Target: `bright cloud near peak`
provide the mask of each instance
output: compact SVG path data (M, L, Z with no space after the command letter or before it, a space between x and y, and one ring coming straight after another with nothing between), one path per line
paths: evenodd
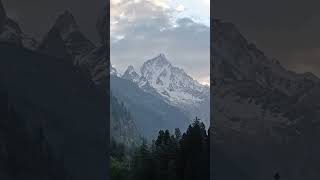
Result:
M112 65L116 67L119 72L123 72L130 64L138 69L148 58L152 58L161 52L166 54L174 64L183 69L200 83L205 84L209 84L210 68L210 30L207 24L202 21L197 20L199 12L204 12L208 7L202 3L205 0L115 0L111 0L111 59ZM204 15L198 19L205 19L207 15ZM197 18L192 18L194 16Z
M184 11L185 9L185 7L184 6L180 4L180 5L177 6L176 9L178 12Z
M168 0L147 0L149 1L155 5L163 8L168 9L170 8L170 1Z

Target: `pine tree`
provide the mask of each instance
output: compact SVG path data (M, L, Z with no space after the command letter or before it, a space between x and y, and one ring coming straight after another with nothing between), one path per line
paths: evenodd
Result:
M209 144L210 140L204 125L197 117L184 134L181 133L180 129L175 129L174 134L170 134L169 130L160 130L157 138L153 140L150 149L144 140L142 144L138 149L133 159L133 168L131 172L132 174L129 179L136 180L142 180L146 179L151 180L188 180L209 179L209 168L210 164L209 156L210 148Z
M183 175L180 179L190 179L194 180L201 179L209 179L209 162L210 164L209 157L208 144L208 139L205 127L205 125L196 117L193 123L188 128L186 133L183 134L181 142L181 156L180 163L182 163L182 167L184 168ZM180 175L182 174L180 169Z
M154 179L154 167L152 159L151 153L145 140L144 139L141 145L138 149L134 156L133 160L132 177L129 179L138 180L150 180Z
M179 128L176 128L175 131L175 139L176 137L177 141L180 141L182 137L182 136L181 132Z

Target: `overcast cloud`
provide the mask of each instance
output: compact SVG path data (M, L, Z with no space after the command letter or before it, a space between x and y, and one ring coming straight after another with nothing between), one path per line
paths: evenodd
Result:
M167 0L112 0L111 5L111 37L112 41L111 48L111 62L122 74L129 65L133 65L138 72L143 62L156 56L161 53L164 53L172 64L184 69L185 71L200 82L205 83L209 82L210 46L210 32L209 27L204 21L202 22L203 17L199 16L198 20L181 14L187 9L184 1L175 2ZM194 1L194 3L209 3L206 1ZM207 6L208 10L209 13L209 6Z

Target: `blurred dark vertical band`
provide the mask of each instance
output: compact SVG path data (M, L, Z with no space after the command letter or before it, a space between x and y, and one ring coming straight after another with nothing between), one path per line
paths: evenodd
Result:
M108 69L107 75L108 73L107 85L107 96L108 108L107 112L108 112L107 130L106 141L108 145L107 154L107 166L106 170L107 178L108 180L110 178L109 173L109 169L110 151L110 131L111 133L110 127L111 129L110 122L111 122L110 115L111 114L110 111L110 69L111 65L110 58L110 0L106 0L106 11L104 11L108 14L105 16L106 18L104 22L106 22L105 27L105 37L102 37L106 45L107 56L108 60L107 59L108 66L107 71Z
M213 29L214 31L213 22L213 18L214 20L213 13L213 2L210 3L210 127L209 131L210 143L210 180L212 180L214 179L213 172L214 172L213 167L214 160L213 143L214 139L213 134L213 122L214 118L213 114L214 110L214 98L213 79L214 79L213 74L213 60L214 62L213 55L213 46L211 46L211 45L213 42Z
M99 180L108 180L108 175L110 124L110 35L110 0L98 0L102 3L94 10L99 11L105 8L101 18L98 30L102 40L92 54L97 53L102 56L99 61L85 62L80 65L87 65L86 69L78 64L70 61L71 56L67 55L63 45L67 44L56 29L51 26L54 22L47 22L51 25L45 28L50 29L47 36L39 37L39 44L35 45L33 39L26 35L22 27L31 26L35 29L44 25L29 17L29 23L19 19L14 21L10 15L17 13L22 16L32 12L27 8L21 14L14 8L8 6L2 6L4 2L0 0L0 180L33 179L86 180L90 179ZM85 42L87 41L78 31L70 36L77 44L79 39ZM96 70L99 74L98 81L89 75L95 74L90 70ZM36 3L30 1L28 5L41 9ZM58 12L70 9L70 7L63 6ZM49 4L55 2L50 0L45 2ZM77 6L81 4L80 0L78 4L71 4ZM36 15L47 17L40 13ZM36 28L31 24L37 24ZM77 50L78 46L72 46ZM96 26L91 28L95 30Z

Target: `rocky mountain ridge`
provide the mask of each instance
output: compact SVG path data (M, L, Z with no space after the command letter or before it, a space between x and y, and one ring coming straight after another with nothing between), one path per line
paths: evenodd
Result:
M167 103L176 107L180 109L187 114L191 120L197 116L205 122L208 127L209 123L209 96L210 89L208 86L202 85L195 80L190 76L182 69L176 67L171 64L164 54L161 53L156 57L146 61L142 66L139 72L135 71L134 66L129 66L121 78L129 80L134 83L144 91L160 97L164 99Z
M256 179L267 180L276 171L280 171L283 176L289 179L317 179L320 175L315 162L319 160L317 152L320 148L315 141L320 135L319 129L320 108L319 104L320 94L320 79L310 73L298 74L284 68L277 60L268 57L253 44L249 43L241 34L233 24L213 19L212 26L212 39L211 43L212 51L212 58L211 69L212 73L211 86L213 94L212 125L215 138L213 151L220 152L220 157L226 157L226 162L219 161L215 163L228 163L237 167L240 176L233 175L239 179ZM216 165L216 169L223 170Z

